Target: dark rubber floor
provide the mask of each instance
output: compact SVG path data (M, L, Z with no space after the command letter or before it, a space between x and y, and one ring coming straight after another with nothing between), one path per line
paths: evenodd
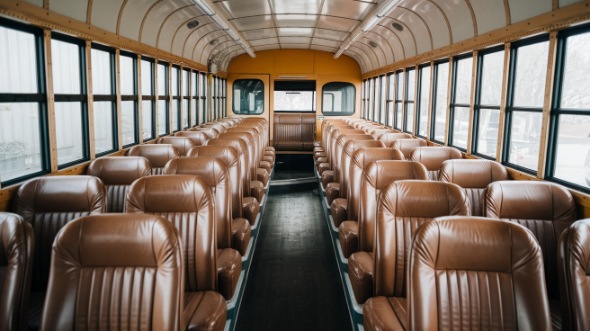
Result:
M270 194L250 271L235 330L352 330L343 290L336 263L328 230L322 214L322 207L318 196L312 190L303 192L277 193Z

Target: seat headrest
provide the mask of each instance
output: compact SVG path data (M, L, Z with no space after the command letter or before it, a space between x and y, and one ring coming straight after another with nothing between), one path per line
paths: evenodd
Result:
M353 153L352 158L352 164L362 169L371 162L379 160L404 160L404 157L400 150L384 147L363 147L365 148L360 148Z
M208 135L205 132L201 131L180 131L175 134L175 136L180 137L186 137L191 139L195 145L195 146L199 146L206 145L206 142L210 139Z
M164 167L167 162L171 159L181 157L177 148L169 144L142 144L130 148L127 154L129 156L142 156L146 158L150 161L152 168L160 168Z
M454 159L462 159L462 152L455 148L446 146L421 146L419 147L415 147L410 153L410 159L421 163L425 165L427 169L432 171L439 170L442 164L445 160Z
M363 174L365 180L370 186L378 188L383 187L383 183L389 183L393 181L406 180L412 179L419 180L428 180L428 172L424 166L417 162L393 160L379 160L370 163L365 166Z
M362 148L372 148L370 147L376 148L381 147L381 148L385 147L382 142L375 140L359 140L353 139L348 141L347 141L344 146L343 150L346 154L347 155L352 156L352 155L357 149Z
M243 132L228 132L220 134L217 138L218 139L239 139L245 141L248 146L252 145L255 140L254 141L254 137L251 133Z
M151 173L151 166L149 161L145 157L133 156L127 156L125 157L103 157L93 160L88 167L87 174L100 178L105 185L129 185L138 178L150 175Z
M494 161L481 159L451 159L443 162L439 174L439 181L450 182L454 183L464 188L486 188L489 183L497 181L508 180L508 176L505 168L499 163Z
M190 149L196 145L192 139L188 137L180 136L166 136L158 139L156 144L170 144L177 148L179 152L179 154L184 156Z
M346 144L345 143L351 140L374 140L374 138L370 135L364 134L351 134L345 133L347 134L342 134L337 138L336 143L338 145L342 147Z
M227 168L224 162L218 158L201 156L199 157L188 157L170 160L164 168L163 174L170 175L197 175L206 181L209 186L214 186L228 179Z
M231 168L235 164L239 163L239 155L235 148L230 146L216 145L209 145L207 146L198 146L191 149L187 155L187 157L199 157L203 156L208 157L214 157L220 159L225 163L226 167Z
M213 139L208 141L207 145L210 146L225 146L232 147L241 155L246 153L248 147L246 143L241 139Z

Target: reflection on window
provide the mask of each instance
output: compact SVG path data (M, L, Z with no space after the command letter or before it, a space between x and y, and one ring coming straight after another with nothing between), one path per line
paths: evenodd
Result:
M380 90L380 99L379 97L380 109L379 122L382 124L386 124L386 108L387 88L387 84L386 77L387 76L384 75L380 76L381 81Z
M565 49L565 62L563 76L563 81L561 91L561 108L568 109L583 109L590 110L590 81L588 77L590 65L590 59L588 55L590 52L590 33L584 33L568 37Z
M154 105L155 98L154 93L154 65L152 61L141 59L141 79L142 101L141 99L142 107L142 140L145 141L155 138L154 127L155 118L154 113L155 108Z
M107 101L95 102L93 104L94 113L95 145L95 153L98 154L116 149L115 143L113 137L113 102Z
M236 114L262 114L264 110L264 86L262 81L258 79L240 79L233 82L233 112ZM276 107L276 96L275 94L275 109Z
M93 47L91 51L92 65L92 85L94 95L109 95L113 94L112 83L112 75L111 77L112 70L111 53L94 48Z
M136 140L135 135L135 101L123 101L121 107L122 107L121 111L122 123L122 142L124 146L131 145L129 144L134 144Z
M395 78L394 73L390 73L387 77L388 82L387 95L387 110L386 119L387 117L386 125L390 127L393 127L394 123L394 110L395 82Z
M56 129L57 145L58 163L61 165L70 163L84 159L85 155L83 145L84 139L82 129L82 107L81 103L73 102L55 102L55 115Z
M404 131L409 133L413 133L414 129L414 97L415 91L414 93L415 85L415 69L407 70L407 72L406 98L404 102L405 106L405 116Z
M488 156L495 159L498 140L498 132L500 112L500 109L482 108L479 111L477 131L477 153Z
M144 141L154 138L153 127L153 102L150 100L143 100L142 103L142 138Z
M134 59L130 57L126 56L120 56L120 71L121 91L121 95L135 95Z
M121 107L122 127L122 142L125 147L137 143L137 103L138 101L136 83L136 66L137 60L135 55L125 55L121 54L120 59L120 72L122 103Z
M37 48L35 42L36 38L34 34L11 29L0 26L0 49L4 50L0 52L0 82L0 93L38 93L37 82L37 75L36 54Z
M466 149L467 147L467 139L469 123L469 114L471 87L473 57L467 57L455 60L455 73L453 81L454 87L453 94L454 96L453 101L450 106L452 122L450 124L450 133L449 140L451 145L459 148Z
M310 112L315 111L315 91L274 91L274 110L284 112Z
M555 168L554 177L572 183L588 188L590 188L590 116L566 115L559 115L558 132L556 143Z
M434 91L435 97L433 106L434 110L433 122L433 135L432 139L441 143L444 143L445 139L445 129L447 120L446 116L447 112L447 99L448 89L449 67L449 63L447 62L436 64L434 77L435 81Z
M207 114L207 93L206 74L204 73L200 73L200 79L199 84L201 91L200 89L201 106L200 104L201 113L199 117L199 124L201 124L208 121Z
M79 94L83 91L81 89L80 62L80 48L78 45L66 42L60 40L52 39L51 43L54 93L57 94Z
M514 80L514 93L512 105L516 107L542 107L544 98L547 63L548 59L548 52L549 42L545 41L519 47L515 53L518 58Z
M394 127L399 130L402 130L403 102L404 77L404 71L400 71L396 73L396 90L395 113L395 120Z
M529 169L536 170L538 167L538 161L542 122L542 112L513 111L511 115L510 136L511 140L509 145L508 158L509 163Z
M168 64L161 62L157 63L158 85L158 95L157 110L158 114L157 119L157 131L159 136L165 135L169 133L170 128L169 107L170 101L168 96L169 94L169 85L168 80L169 76L169 68Z
M141 60L142 87L142 95L145 96L149 96L154 95L153 88L153 63L150 61L145 60Z
M418 121L418 126L417 133L419 136L426 137L427 135L428 118L429 96L430 80L431 68L430 66L420 67L420 71L419 73L420 77L419 86L419 98L418 100L419 104Z
M161 135L165 135L169 132L168 129L168 119L167 115L168 113L167 106L168 102L165 100L158 100L158 135L163 136Z
M322 90L323 100L322 105L323 103L322 113L327 116L336 115L350 115L354 114L355 104L355 99L356 91L354 85L348 83L336 82L332 82L324 85Z

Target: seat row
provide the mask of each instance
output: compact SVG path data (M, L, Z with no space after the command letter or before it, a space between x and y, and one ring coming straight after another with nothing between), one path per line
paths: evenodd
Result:
M361 305L374 296L394 297L387 306L395 316L405 316L408 292L408 262L412 241L418 228L434 218L453 215L478 216L511 221L525 226L533 235L541 249L545 283L551 314L554 329L561 329L561 311L567 311L560 300L559 288L564 284L558 280L557 241L563 230L576 220L575 204L569 191L558 185L547 182L509 181L505 168L496 162L485 160L464 159L458 150L447 147L427 147L425 141L408 137L377 125L359 120L337 121L324 121L322 142L316 144L315 157L320 186L325 189L325 204L330 213L332 230L338 231L336 243L355 304ZM452 290L469 293L468 283L464 284L459 281ZM365 304L365 317L368 309L387 310L382 304L377 309ZM376 325L369 322L364 329L371 329ZM388 144L383 141L395 136ZM379 325L374 329L383 329Z
M55 330L71 324L85 328L111 323L110 327L127 328L139 325L154 329L224 330L229 301L235 305L238 281L242 276L242 265L251 250L251 231L260 217L258 199L242 194L245 174L251 174L250 153L257 172L266 174L258 166L272 167L275 155L264 147L264 121L246 121L230 118L184 132L157 142L170 144L148 144L133 147L128 154L141 156L105 157L94 160L88 167L88 175L39 177L24 183L17 192L13 210L15 214L3 214L0 219L17 225L26 249L18 251L30 262L11 260L24 267L26 278L8 284L22 284L22 292L16 289L23 301L13 307L15 329L25 328ZM118 213L81 220L75 231L81 235L59 233L66 225L79 218L107 212ZM167 272L172 266L177 259L182 263L179 270ZM56 241L56 237L67 238L63 247ZM180 141L184 147L185 156L180 158ZM168 159L164 166L154 171L164 159ZM250 135L251 145L243 147ZM87 230L91 239L82 239ZM179 298L173 295L174 290L182 294ZM153 256L144 252L163 252ZM156 278L161 271L168 276ZM173 226L173 232L161 228ZM165 219L168 225L161 225L161 218ZM102 229L99 234L93 233L96 228ZM179 246L180 254L172 252ZM181 279L173 278L178 271ZM173 305L167 299L178 300ZM71 293L85 293L78 297ZM66 245L78 245L75 249Z

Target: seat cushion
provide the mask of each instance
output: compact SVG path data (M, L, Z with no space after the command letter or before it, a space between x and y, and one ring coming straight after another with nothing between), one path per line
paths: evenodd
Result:
M251 197L254 197L258 202L262 201L263 198L265 193L265 187L263 183L259 181L251 181L250 184L250 193Z
M333 221L335 227L339 227L342 222L347 219L347 199L337 198L332 201L331 206L331 213Z
M260 211L260 207L259 203L257 199L253 197L244 197L242 200L242 209L244 217L248 220L251 226L254 226L258 215Z
M221 331L224 330L227 316L227 305L225 300L222 295L217 292L211 291L201 291L197 292L185 292L184 300L185 304L183 313L184 319L186 325L185 330Z
M316 163L316 165L321 158L322 162L327 162L327 160L326 153L322 151L323 152L314 152L313 158Z
M270 146L266 146L265 149L266 152L271 152L275 153L276 151L274 147Z
M340 183L336 182L330 182L332 183L328 183L325 187L326 193L326 198L329 204L331 205L334 200L339 197L340 197Z
M269 181L270 174L268 173L270 172L263 168L257 168L256 171L257 177L257 181L259 181L264 185L262 186L266 187Z
M357 303L362 304L370 297L373 295L373 282L374 262L373 253L363 252L358 252L350 255L348 262L348 273L350 278L351 284Z
M358 222L349 220L348 220L341 223L338 229L339 235L339 241L344 257L348 259L352 254L358 251Z
M232 232L232 248L236 249L242 257L246 254L247 248L251 238L251 228L250 224L247 219L243 218L236 218L232 220L231 228Z
M323 174L323 172L331 170L330 169L330 164L326 162L321 162L323 163L317 163L317 167L316 167L319 174Z
M232 298L237 287L238 280L241 272L241 256L238 251L232 248L227 248L223 249L218 249L217 263L218 279L218 290L227 301Z
M269 175L272 170L272 168L270 162L266 161L260 161L259 164L259 169L262 169L265 170Z
M326 188L329 183L334 182L333 178L334 174L334 171L332 170L327 170L322 173L321 174L321 179L322 187Z
M405 298L389 297L374 297L367 300L363 307L363 324L365 330L383 330L398 331L406 330L407 326L407 303Z

